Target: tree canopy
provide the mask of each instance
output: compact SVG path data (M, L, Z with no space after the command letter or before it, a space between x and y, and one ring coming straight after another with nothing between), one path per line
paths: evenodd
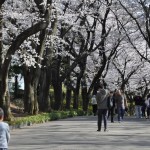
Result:
M43 111L49 111L53 107L52 109L62 109L63 99L62 85L65 85L66 91L66 107L68 108L71 102L71 97L68 92L73 91L73 107L78 109L79 97L80 90L82 94L83 109L88 110L89 98L95 89L95 85L100 81L105 83L106 88L112 90L119 88L125 91L135 91L140 89L143 93L147 87L147 94L149 91L149 79L150 47L150 4L149 0L100 0L63 0L59 1L51 0L19 0L4 0L0 2L0 38L0 84L1 82L0 93L1 98L0 105L9 115L9 102L10 100L8 88L8 75L10 71L10 67L19 66L25 83L25 95L24 99L25 111L34 114L38 113L39 109ZM52 107L52 101L49 95L49 90L52 85L54 92L54 103Z

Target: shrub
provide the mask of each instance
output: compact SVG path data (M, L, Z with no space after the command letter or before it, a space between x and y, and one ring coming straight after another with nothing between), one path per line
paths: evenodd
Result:
M50 113L43 113L33 116L20 117L14 118L10 121L8 122L10 126L13 126L13 128L20 128L22 126L29 126L33 124L43 123L44 122L51 121L55 120L62 119L70 117L79 116L87 115L87 113L86 113L80 109L81 110L77 110L63 111L54 111ZM93 114L90 112L88 112L88 114Z

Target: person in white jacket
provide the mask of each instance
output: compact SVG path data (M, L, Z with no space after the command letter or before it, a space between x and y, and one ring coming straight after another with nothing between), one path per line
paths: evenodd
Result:
M96 95L93 95L92 98L91 105L92 103L93 112L94 116L96 116L97 110L97 106Z

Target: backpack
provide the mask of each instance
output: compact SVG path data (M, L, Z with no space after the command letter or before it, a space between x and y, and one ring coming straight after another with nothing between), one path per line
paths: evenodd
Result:
M107 101L107 105L108 109L112 108L113 106L113 98L112 97L108 97Z

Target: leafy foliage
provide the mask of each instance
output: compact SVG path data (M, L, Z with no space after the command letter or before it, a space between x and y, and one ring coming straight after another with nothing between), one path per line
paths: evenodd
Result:
M12 125L12 128L18 128L22 126L28 126L34 124L43 123L48 121L59 120L57 119L62 119L70 117L80 116L87 115L86 113L80 110L79 111L73 110L69 111L56 111L49 113L42 113L34 116L30 116L24 117L14 118L10 121L8 122L11 127ZM91 114L91 112L88 112L88 114Z

